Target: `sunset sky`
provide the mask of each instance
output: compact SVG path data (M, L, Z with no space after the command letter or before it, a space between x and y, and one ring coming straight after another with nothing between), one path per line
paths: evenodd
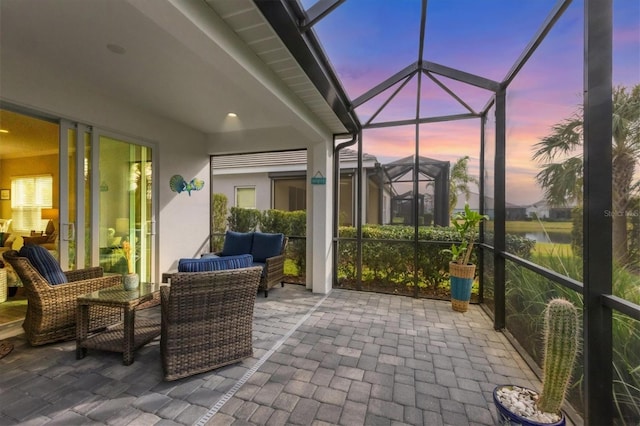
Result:
M549 132L551 126L571 116L582 102L583 82L583 1L574 1L509 88L507 96L507 201L514 204L530 204L542 198L542 190L534 183L538 165L531 160L534 145ZM552 9L557 0L428 0L424 59L501 82ZM353 99L418 59L421 0L347 0L316 25L315 30L349 96ZM471 156L470 172L478 175L479 137L479 119L420 126L420 156L453 161L464 155ZM630 87L640 82L640 3L636 0L615 0L614 5L614 83ZM415 126L367 130L363 136L364 151L375 156L383 163L414 154ZM420 100L421 117L466 113L466 109L429 79L423 76ZM385 108L373 122L415 118L417 82L414 77ZM438 78L475 110L480 111L492 96L490 92L443 78ZM369 118L397 87L397 85L355 110L364 124ZM302 0L306 8L316 1Z

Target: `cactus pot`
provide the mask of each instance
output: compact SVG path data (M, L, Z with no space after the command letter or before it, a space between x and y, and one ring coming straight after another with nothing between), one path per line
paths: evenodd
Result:
M450 280L450 286L452 309L459 312L467 312L468 307L471 296L471 290L476 266L473 264L462 265L455 262L450 262L449 266Z
M509 425L514 426L518 425L525 426L566 426L566 419L564 413L560 412L560 421L549 423L544 423L528 419L513 412L500 401L497 395L498 390L505 387L510 387L510 385L501 385L495 387L493 393L493 400L497 410L499 418L499 424L504 425Z

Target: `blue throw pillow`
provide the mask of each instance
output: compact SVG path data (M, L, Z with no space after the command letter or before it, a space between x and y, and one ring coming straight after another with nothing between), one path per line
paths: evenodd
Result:
M180 259L178 265L178 272L198 272L224 270L243 268L252 266L253 258L250 254L224 257L209 257L196 259L186 258Z
M224 256L228 256L246 254L251 254L252 245L253 237L253 233L243 233L232 231L226 231L224 243L221 255Z
M256 232L253 238L253 244L251 253L253 256L255 262L265 262L267 258L273 257L278 255L281 253L284 236L282 233L275 234Z
M37 271L52 285L67 283L68 281L58 262L47 249L39 245L27 244L22 247L19 252L20 256L26 257Z

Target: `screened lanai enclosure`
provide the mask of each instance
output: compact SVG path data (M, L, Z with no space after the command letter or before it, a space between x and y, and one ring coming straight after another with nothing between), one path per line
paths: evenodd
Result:
M360 172L353 196L356 215L353 226L340 226L336 210L334 286L420 297L447 297L447 260L441 249L447 246L449 217L466 203L491 218L483 226L475 259L480 266L473 296L506 334L539 366L541 313L547 300L558 295L567 298L583 309L581 354L568 400L577 413L575 421L593 425L640 424L640 214L638 163L640 147L640 5L636 1L590 0L472 1L454 0L404 0L400 1L340 0L256 0L256 4L344 124L347 134L335 135L335 174L340 174L340 152L347 148L376 157L384 169L388 204L372 199ZM376 206L384 215L362 214ZM340 201L340 186L335 186L335 199ZM367 221L387 215L390 221Z

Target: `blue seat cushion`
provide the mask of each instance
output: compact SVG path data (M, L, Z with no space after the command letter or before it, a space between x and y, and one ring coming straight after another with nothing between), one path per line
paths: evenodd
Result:
M68 281L58 262L47 249L39 245L27 244L22 247L19 252L20 256L26 257L37 271L46 279L49 284L54 285L67 283Z
M255 262L265 262L267 258L273 257L281 254L282 246L284 239L284 234L278 233L270 234L272 233L267 233L255 232L253 238L253 245L251 253L253 256Z
M252 266L253 258L250 254L243 254L245 255L240 255L224 257L206 257L194 259L190 258L184 258L179 260L178 267L178 272L198 272L224 270L243 268Z
M225 237L221 256L229 256L245 254L251 254L253 238L253 233L243 233L232 231L226 231Z

